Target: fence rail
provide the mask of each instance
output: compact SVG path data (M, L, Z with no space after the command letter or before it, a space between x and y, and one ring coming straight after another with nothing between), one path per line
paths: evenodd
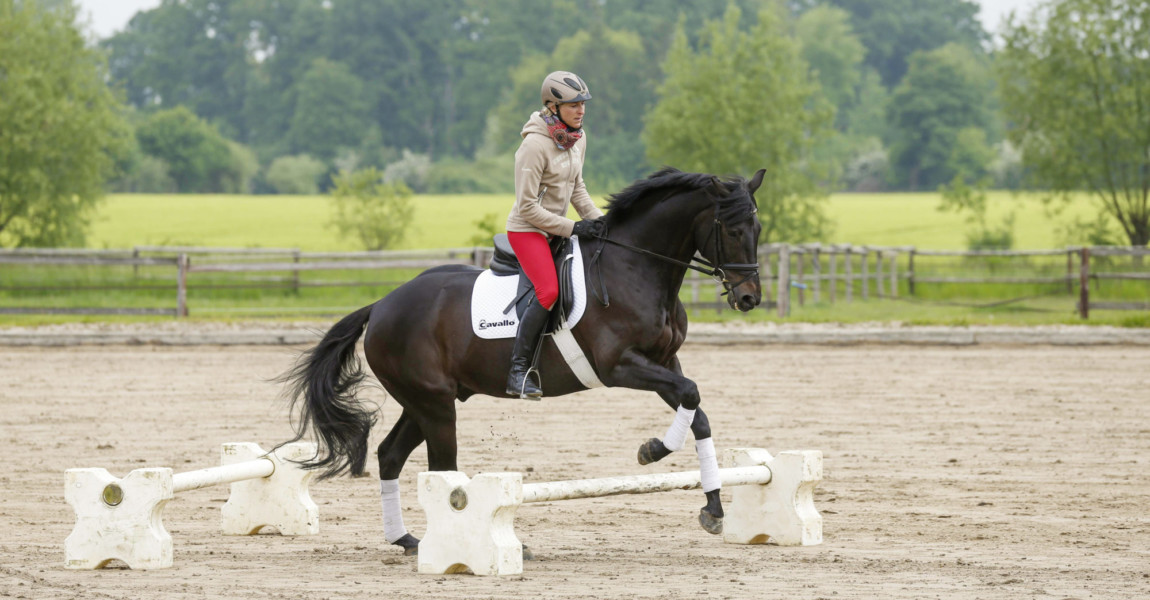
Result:
M763 286L763 309L776 311L781 318L791 314L792 304L831 303L916 295L923 285L1065 285L1065 294L1076 296L1076 308L1084 320L1091 310L1150 310L1150 292L1145 302L1090 299L1092 284L1108 281L1150 282L1150 271L1143 267L1150 248L1116 247L1072 247L1055 250L985 251L923 250L910 246L879 247L848 244L766 244L759 247L760 279ZM251 289L394 286L409 279L405 272L452 264L488 265L492 252L490 248L356 252L304 252L294 248L227 248L140 246L130 249L100 250L74 249L28 249L0 250L0 272L8 266L41 267L69 266L90 267L132 267L134 279L141 267L175 269L175 281L108 284L94 283L13 285L8 277L0 277L0 292L171 290L175 293L176 307L98 307L0 306L0 314L124 314L188 316L188 290ZM948 275L924 269L924 261L957 261L965 268L968 262L1050 258L1065 255L1065 267L1048 266L1045 273L1001 273ZM692 271L684 281L684 304L690 308L723 310L726 305L721 285ZM370 281L300 281L301 272L399 270L401 277L377 277ZM1093 269L1099 261L1111 261L1117 257L1130 257L1135 269L1123 271ZM239 282L205 281L191 285L188 281L209 274L250 274Z

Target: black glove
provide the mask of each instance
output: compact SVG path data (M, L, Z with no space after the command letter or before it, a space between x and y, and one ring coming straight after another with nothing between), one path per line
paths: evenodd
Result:
M582 220L575 222L572 232L572 236L577 236L583 238L595 238L602 237L606 231L606 224L601 217L590 220Z

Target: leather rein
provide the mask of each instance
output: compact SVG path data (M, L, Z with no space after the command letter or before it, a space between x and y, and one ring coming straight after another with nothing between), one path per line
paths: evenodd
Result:
M598 266L598 289L593 284L590 288L602 306L606 307L610 305L609 295L602 277L602 268L599 260L603 250L608 243L682 267L697 271L713 278L724 286L723 296L728 295L735 288L753 277L758 277L759 265L756 263L723 263L716 265L702 257L694 256L686 262L645 249L609 239L606 230L602 236L595 236L602 242L590 260L591 269ZM707 239L702 245L704 248L713 236L715 240L715 256L721 259L723 255L722 239L719 234L722 227L721 221L716 217ZM733 283L729 282L727 271L746 271L750 273ZM751 215L758 213L756 208Z

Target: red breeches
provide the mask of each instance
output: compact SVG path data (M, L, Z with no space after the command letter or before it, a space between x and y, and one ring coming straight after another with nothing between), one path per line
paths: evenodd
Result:
M548 241L544 234L536 232L507 232L508 239L524 271L534 286L537 299L544 308L550 310L557 300L559 291L557 277L553 259Z

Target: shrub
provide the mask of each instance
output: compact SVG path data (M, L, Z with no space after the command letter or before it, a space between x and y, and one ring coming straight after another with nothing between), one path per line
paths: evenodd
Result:
M380 172L373 167L353 172L342 171L333 181L335 185L332 194L335 213L331 223L343 236L355 235L367 250L382 250L397 244L402 240L413 218L413 208L411 204L412 191L401 181L382 183Z
M267 182L278 194L298 194L303 195L316 194L318 190L318 178L327 171L327 167L320 161L304 154L295 156L285 156L275 159L269 167L265 178Z
M387 183L402 182L409 188L418 193L426 192L428 175L431 167L431 162L428 155L414 153L404 148L401 160L389 164L383 172L383 181Z

